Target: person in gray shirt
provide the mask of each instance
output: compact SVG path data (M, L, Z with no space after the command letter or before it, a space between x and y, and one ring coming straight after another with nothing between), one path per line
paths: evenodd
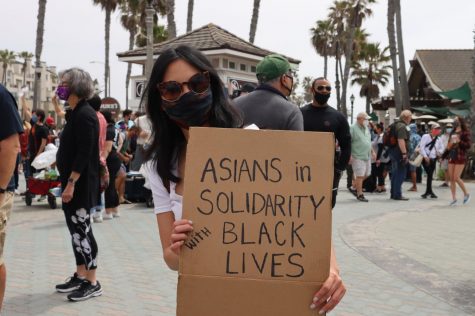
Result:
M297 106L286 99L291 93L293 86L293 74L289 63L286 58L276 54L272 54L265 57L257 66L256 73L259 85L255 90L247 95L236 98L234 101L236 108L241 112L244 122L244 126L255 124L261 129L286 130L303 130L303 118L301 112Z

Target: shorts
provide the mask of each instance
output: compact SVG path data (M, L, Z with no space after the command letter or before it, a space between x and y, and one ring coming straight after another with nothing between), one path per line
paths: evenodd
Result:
M353 173L355 177L366 177L370 176L371 172L371 161L370 159L366 160L362 160L353 158L351 165L352 165Z
M13 205L13 200L14 194L11 192L6 192L4 198L3 205L0 205L0 266L4 264L4 260L3 253L6 236L6 229L7 223L10 217L11 212Z

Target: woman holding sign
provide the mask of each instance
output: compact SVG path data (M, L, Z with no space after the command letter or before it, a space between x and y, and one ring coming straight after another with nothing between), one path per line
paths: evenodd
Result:
M153 140L147 152L148 158L152 159L149 169L149 181L153 193L155 208L165 262L173 270L178 270L180 250L189 233L193 231L193 225L191 221L182 218L182 198L184 182L185 160L190 126L200 126L230 128L239 128L243 125L241 119L230 103L218 74L204 54L187 46L180 46L161 53L155 64L146 90L147 100L147 111L153 125ZM346 290L339 275L337 263L332 251L330 276L313 298L310 308L325 312L329 311L336 306L344 295Z

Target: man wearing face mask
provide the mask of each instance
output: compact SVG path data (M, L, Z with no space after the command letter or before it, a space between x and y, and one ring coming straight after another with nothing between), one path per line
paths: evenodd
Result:
M252 93L235 99L234 103L237 109L241 111L245 125L256 124L260 129L290 130L303 130L303 122L302 115L298 107L287 99L291 94L293 86L293 76L289 62L282 56L276 54L272 54L265 57L257 66L256 73L259 83L259 85Z
M333 208L335 205L339 182L342 173L348 164L351 152L351 138L349 130L349 125L343 114L328 105L327 102L331 95L331 83L326 79L321 77L314 80L311 90L314 97L312 103L308 104L301 108L304 122L304 131L310 131L329 132L334 133L340 151L335 154L334 175L332 205Z
M356 195L358 201L367 202L369 201L364 197L362 188L363 182L371 173L371 160L374 160L376 156L371 145L371 135L368 127L369 125L369 117L366 112L362 112L357 115L357 122L350 128L351 140L351 162L355 178Z
M437 198L432 189L432 184L433 174L435 170L437 158L441 156L444 151L444 147L442 142L439 137L441 130L439 124L436 123L432 125L430 133L428 133L422 136L419 147L420 147L420 152L423 157L422 165L427 175L427 180L426 189L425 193L420 196L424 199L428 197L433 198Z

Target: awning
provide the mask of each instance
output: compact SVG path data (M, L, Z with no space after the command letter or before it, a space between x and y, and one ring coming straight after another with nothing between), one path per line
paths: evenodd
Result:
M470 86L469 86L468 82L465 82L462 86L456 89L448 91L441 92L437 92L442 96L444 96L450 99L453 99L465 101L469 101L472 99Z
M455 115L463 117L467 117L470 116L471 112L471 106L469 102L464 102L466 103L462 104L452 107L426 107L428 106L420 107L412 107L413 110L416 111L428 114L440 116L446 116Z

